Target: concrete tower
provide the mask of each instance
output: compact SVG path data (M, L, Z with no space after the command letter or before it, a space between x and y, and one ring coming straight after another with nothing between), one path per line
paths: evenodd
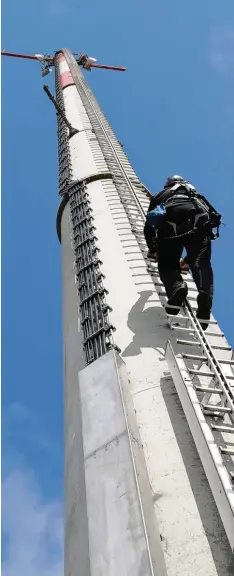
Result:
M232 551L234 546L233 441L233 354L213 317L205 336L195 318L196 292L194 283L188 273L189 296L186 308L176 320L164 312L165 294L158 277L157 268L146 262L143 232L144 220L149 201L144 187L136 175L70 51L65 48L55 55L56 98L72 127L71 133L58 115L59 189L62 198L57 217L57 230L62 250L64 359L65 447L65 576L227 576L234 573Z

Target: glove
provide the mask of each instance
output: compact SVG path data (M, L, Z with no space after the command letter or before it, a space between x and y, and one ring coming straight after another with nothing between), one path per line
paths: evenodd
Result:
M187 274L189 270L189 266L187 262L188 261L186 261L183 259L181 259L180 264L181 271L182 273Z
M215 212L211 212L210 216L210 220L212 225L212 227L219 227L221 222L221 217L223 216L219 213Z

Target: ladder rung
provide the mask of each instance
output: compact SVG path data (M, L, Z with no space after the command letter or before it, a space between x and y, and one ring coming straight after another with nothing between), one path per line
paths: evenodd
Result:
M169 314L167 314L168 318L172 318L175 319L176 317L176 320L183 320L181 319L189 321L189 318L188 317L183 315L179 315L179 313L175 318L175 315Z
M217 362L219 362L220 364L231 365L229 366L234 366L234 360L218 359L217 358Z
M177 343L183 345L194 346L201 347L201 346L200 342L194 341L189 341L177 339Z
M208 360L209 359L205 356L190 354L182 353L182 357L188 359L190 359L196 361L207 362Z
M189 290L192 290L190 291L195 292L196 290L196 295L194 296L188 296L188 298L191 298L193 300L197 298L197 292L196 288L192 289L194 288L189 288ZM164 287L164 284L161 282L156 285ZM157 275L159 276L159 272ZM186 282L188 281L186 278ZM147 260L151 261L150 259ZM152 262L154 262L153 259Z
M211 388L203 386L195 386L196 391L207 393L216 394L222 394L223 392L223 390L219 388Z
M147 271L151 276L152 274L157 277L159 277L158 272L158 270L155 264L154 268L153 265L150 270L149 267L149 266L147 262L147 259L144 255L144 260L146 261Z
M187 297L188 301L191 301L189 300L193 301L197 301L197 294L193 295L195 296L188 294Z
M165 308L174 309L176 310L180 310L181 308L181 306L178 306L166 304L162 306ZM171 315L169 316L174 316L175 318L175 315ZM166 297L165 293L164 296ZM160 293L159 294L160 296Z
M190 359L194 361L204 362L208 362L208 358L206 356L182 353L182 357L186 359ZM234 360L231 360L217 359L217 362L221 364L232 366L234 365ZM226 374L225 378L228 379L234 379L234 376L227 376Z
M182 271L181 273L185 275L185 277L184 281L187 283L189 282L194 283L194 280L191 278L186 275L188 274L186 274ZM197 293L197 289L195 285L194 290L195 292L195 289Z
M216 333L207 331L206 334L206 336L219 337L224 337L224 333L220 332L221 333Z
M172 324L171 327L172 330L176 330L185 332L186 331L192 333L193 333L196 331L192 328L185 327L179 326L175 325L177 324Z
M217 325L217 321L213 320L200 320L199 318L199 322L203 322L208 324L211 325ZM190 321L190 318L188 316L184 315L177 315L177 317L176 318L180 320L185 320ZM168 314L169 317L173 317L173 315L170 315ZM213 334L211 335L217 335L215 334L211 333ZM205 333L208 334L208 332ZM219 337L219 334L218 335Z
M197 320L201 323L205 323L209 325L217 325L217 321L215 320L210 320L197 318Z
M177 344L183 344L186 346L201 346L200 342L198 342L191 340L177 340ZM220 346L217 344L211 344L210 346L216 350L232 350L231 346Z
M158 292L159 296L163 296L166 297L166 292L162 291L160 291ZM194 300L196 300L196 297L190 296L189 295L189 299L193 301ZM158 286L161 286L161 284L158 284ZM176 308L176 306L172 306L175 308ZM181 307L183 306L179 307L179 310ZM157 285L156 282L155 285Z
M227 454L230 455L234 455L234 448L228 448L220 446L220 449L221 453Z
M208 372L210 373L203 371L198 370L200 369L190 369L188 370L189 374L197 375L201 376L205 376L209 377L214 378L215 374L212 372Z
M234 375L224 375L226 379L230 380L234 380Z
M218 418L223 418L223 413L216 411L210 411L204 412L204 408L203 410L203 414L204 413L208 416Z
M210 404L205 405L207 406L203 406L203 410L208 411L213 411L219 413L232 413L232 409L228 407L223 406L219 406Z
M222 425L211 424L211 428L214 430L233 433L234 431L234 427Z
M210 344L211 348L221 350L231 351L233 349L230 346L226 345L221 346L219 345L211 345Z
M198 296L189 296L189 299L193 301L196 301L197 297ZM159 291L158 294L161 296L166 296L166 292Z

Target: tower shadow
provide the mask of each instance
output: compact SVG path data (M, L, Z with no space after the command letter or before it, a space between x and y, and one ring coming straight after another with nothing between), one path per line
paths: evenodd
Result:
M141 348L147 347L158 350L163 357L167 340L170 338L170 329L167 323L165 312L158 304L158 300L155 299L155 304L152 300L152 306L147 307L144 311L145 304L153 293L151 290L141 292L139 298L130 311L128 316L128 320L127 324L129 329L134 333L132 341L121 354L122 357L136 356L141 353Z

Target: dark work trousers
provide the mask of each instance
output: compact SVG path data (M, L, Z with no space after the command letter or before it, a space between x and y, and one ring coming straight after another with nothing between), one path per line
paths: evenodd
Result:
M158 246L158 269L160 278L165 287L167 297L170 298L175 289L184 281L181 275L180 261L184 247L187 252L188 263L190 267L194 281L199 292L204 291L210 298L210 309L212 305L213 293L213 272L211 264L211 239L207 236L205 232L201 230L190 235L179 238L166 240L161 237Z

